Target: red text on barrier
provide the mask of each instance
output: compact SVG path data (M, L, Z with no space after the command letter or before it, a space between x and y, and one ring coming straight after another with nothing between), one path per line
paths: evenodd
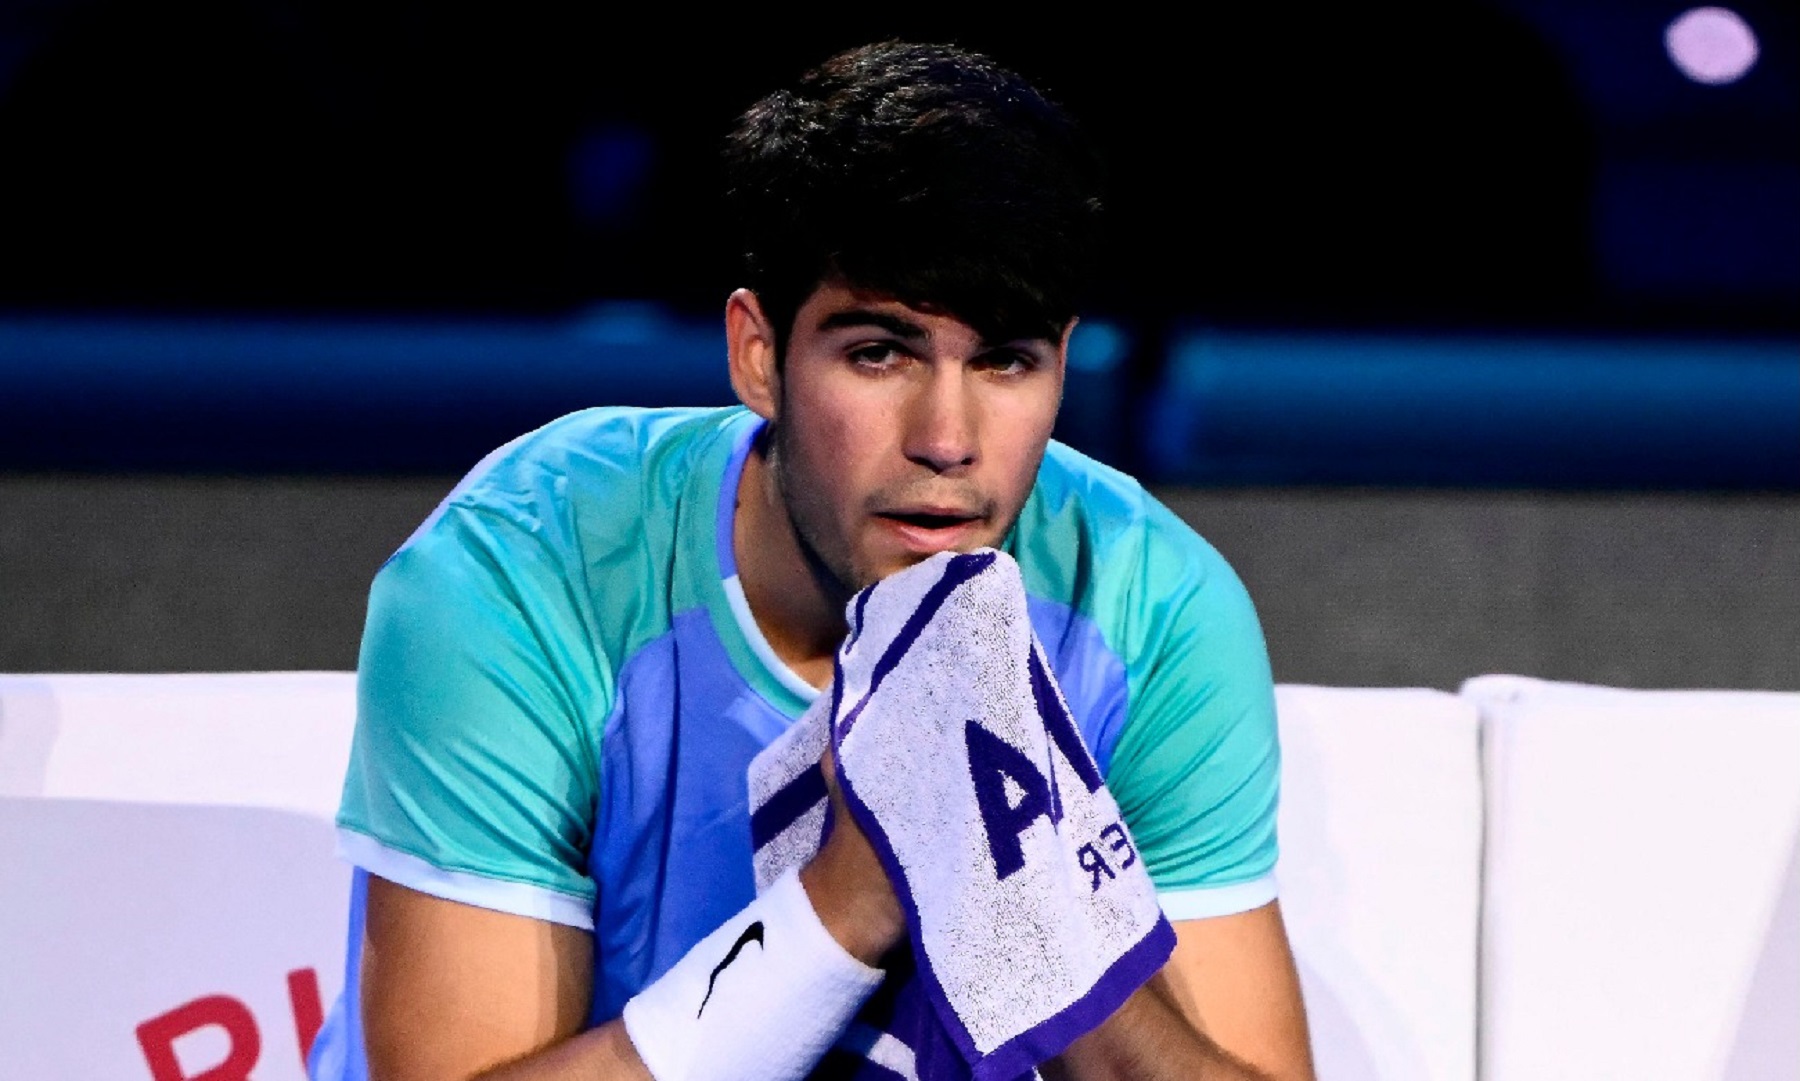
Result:
M242 1001L226 995L209 995L191 1001L139 1025L136 1034L150 1068L152 1081L247 1081L260 1055L260 1037L252 1013ZM175 1052L175 1040L209 1026L219 1026L228 1036L228 1050L224 1061L198 1074L185 1075Z
M251 1010L239 999L219 993L197 998L140 1024L135 1031L154 1081L248 1081L261 1053L261 1035ZM323 1004L316 971L310 967L288 972L286 982L298 1048L303 1068L323 1021ZM177 1040L211 1026L222 1030L227 1039L227 1051L223 1060L197 1074L185 1074L176 1052Z

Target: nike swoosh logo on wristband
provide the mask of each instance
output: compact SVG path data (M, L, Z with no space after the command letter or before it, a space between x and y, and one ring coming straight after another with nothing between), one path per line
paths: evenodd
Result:
M709 978L707 991L696 1014L696 1020L703 1013L705 1006L710 999L718 975L736 960L740 953L749 943L754 942L762 949L764 945L764 925L759 919L747 926L734 943L724 958L713 970Z

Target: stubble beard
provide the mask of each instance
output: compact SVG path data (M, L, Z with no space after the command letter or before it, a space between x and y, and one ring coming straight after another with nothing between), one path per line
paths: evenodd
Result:
M776 494L802 557L813 579L827 595L840 605L844 604L868 583L861 583L847 552L841 563L828 558L819 545L808 515L798 509L809 506L805 492L797 492L791 477L792 456L787 447L786 426L777 419L768 423L767 442L770 470L775 482Z

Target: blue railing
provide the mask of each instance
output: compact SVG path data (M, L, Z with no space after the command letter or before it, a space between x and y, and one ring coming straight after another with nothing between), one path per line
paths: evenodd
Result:
M1059 436L1152 481L1227 484L1357 484L1800 489L1800 342L1286 333L1194 328L1173 335L1164 358L1137 356L1122 327L1092 320L1076 330ZM732 401L718 322L678 318L651 304L607 304L570 318L540 320L159 318L18 316L0 319L0 470L458 471L516 433L580 407L603 404L720 404ZM1134 363L1155 373L1148 393L1135 394L1128 373Z
M1300 335L1199 329L1175 338L1161 386L1146 405L1146 471L1168 481L1241 484L1363 484L1776 489L1800 487L1800 342L1447 336Z

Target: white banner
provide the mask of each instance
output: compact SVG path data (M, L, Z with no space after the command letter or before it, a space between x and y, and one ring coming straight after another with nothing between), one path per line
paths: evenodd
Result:
M0 1075L31 1079L189 1081L300 1081L304 1054L341 982L350 871L332 857L332 825L353 719L353 678L340 673L247 676L3 677L0 685Z

